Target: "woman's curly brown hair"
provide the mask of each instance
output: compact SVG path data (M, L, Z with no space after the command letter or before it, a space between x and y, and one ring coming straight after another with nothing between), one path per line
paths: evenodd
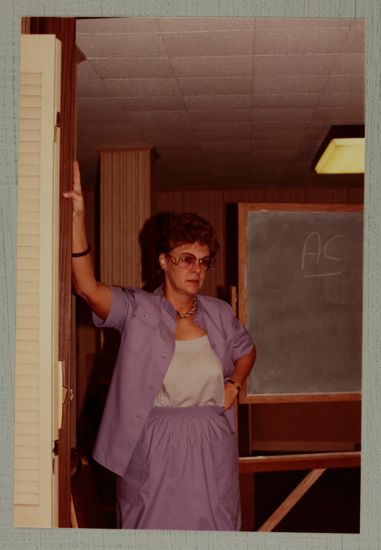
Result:
M214 229L207 220L195 213L191 212L181 213L167 212L157 216L156 224L156 254L157 258L161 253L168 253L179 245L197 242L208 246L210 250L210 256L214 257L217 253L220 247Z

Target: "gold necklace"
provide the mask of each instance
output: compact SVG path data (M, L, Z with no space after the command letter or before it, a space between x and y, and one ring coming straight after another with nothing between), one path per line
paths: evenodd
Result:
M194 297L193 302L192 308L189 311L184 314L182 314L178 311L177 310L175 311L177 319L181 320L184 319L188 318L194 314L196 312L197 308L197 302L196 297Z

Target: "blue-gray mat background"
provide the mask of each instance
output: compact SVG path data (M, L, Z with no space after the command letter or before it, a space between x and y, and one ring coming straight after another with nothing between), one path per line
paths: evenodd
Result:
M172 550L176 548L189 549L230 550L234 548L258 550L342 550L363 549L376 550L381 548L380 538L381 508L380 504L381 452L380 432L381 320L381 178L381 104L381 0L292 0L208 0L204 1L126 0L0 0L0 147L1 155L0 200L0 453L0 547L10 549L16 548L43 549L79 549L122 548ZM17 205L18 79L20 16L171 16L287 17L366 18L366 153L365 210L364 289L363 375L361 522L361 535L340 534L172 532L71 529L13 529L13 413L14 391L16 244Z

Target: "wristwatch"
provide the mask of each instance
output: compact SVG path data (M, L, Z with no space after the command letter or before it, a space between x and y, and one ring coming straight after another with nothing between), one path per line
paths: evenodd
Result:
M242 388L242 385L238 382L230 378L226 380L225 383L229 383L233 385L233 386L237 391L238 394Z

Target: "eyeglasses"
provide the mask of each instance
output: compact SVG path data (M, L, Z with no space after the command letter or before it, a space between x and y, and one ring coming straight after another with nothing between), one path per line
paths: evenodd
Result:
M201 258L196 258L193 254L189 253L182 253L176 261L175 257L170 254L166 254L167 258L168 256L172 262L172 263L176 265L182 269L188 269L196 265L197 262L205 271L210 271L213 267L215 263L215 258L208 256Z

